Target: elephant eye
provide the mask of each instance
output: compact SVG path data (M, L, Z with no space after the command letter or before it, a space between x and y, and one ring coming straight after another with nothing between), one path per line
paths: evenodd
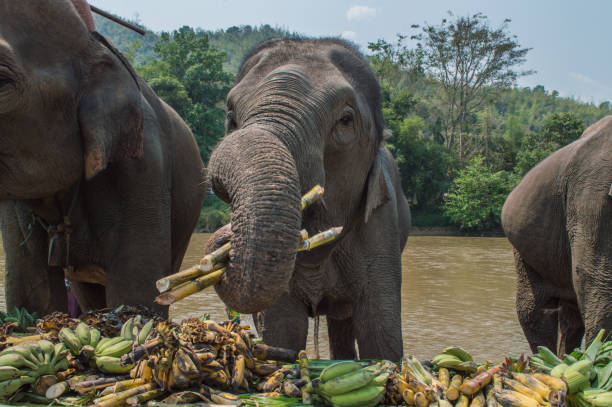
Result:
M226 124L227 132L229 132L235 129L236 128L235 115L233 110L228 110L226 116Z
M345 108L340 119L340 123L345 126L351 125L354 119L354 113L353 109L349 107L345 107Z

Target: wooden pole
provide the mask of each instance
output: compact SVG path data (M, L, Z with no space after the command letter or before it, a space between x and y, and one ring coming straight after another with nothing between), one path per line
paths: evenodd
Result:
M90 5L91 10L96 13L114 22L134 31L143 36L147 33L144 30L134 25L124 21L98 8L92 5Z

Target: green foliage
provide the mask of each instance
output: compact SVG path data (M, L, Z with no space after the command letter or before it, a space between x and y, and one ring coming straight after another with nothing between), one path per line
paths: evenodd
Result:
M97 14L93 13L94 21L96 26L96 30L110 39L114 46L126 55L132 64L139 64L150 58L155 56L154 49L154 44L158 41L158 36L153 32L140 25L138 21L125 20L144 29L146 33L144 37L134 31L118 24Z
M138 67L139 72L161 98L174 108L187 123L193 132L203 160L207 162L211 149L224 133L224 110L221 106L233 80L233 75L223 70L222 66L226 55L210 45L206 35L198 35L192 28L185 26L171 33L162 33L154 47L159 59L150 59L142 66Z
M569 112L567 113L556 113L552 115L539 132L527 134L524 138L521 150L517 152L517 163L515 169L518 175L523 176L533 167L549 155L566 145L578 139L585 129L584 122L573 113Z
M459 225L461 229L472 230L492 229L500 226L500 219L502 207L506 197L514 185L514 180L508 172L502 171L493 172L486 164L483 156L474 156L464 169L460 170L454 180L445 198L444 207L444 212L454 224Z
M214 195L210 195L204 198L202 211L200 213L197 229L206 232L213 232L224 225L230 222L231 214L231 210L229 206Z

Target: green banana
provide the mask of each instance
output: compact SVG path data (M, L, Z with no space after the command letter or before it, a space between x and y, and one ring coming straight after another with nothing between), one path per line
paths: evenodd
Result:
M377 374L367 370L360 369L360 370L350 372L327 381L320 382L315 391L321 390L324 393L332 396L337 395L344 394L368 385Z
M39 364L44 364L45 362L45 356L43 351L38 342L28 342L20 344L22 345L26 348L30 349L31 353L35 356Z
M96 328L91 328L89 332L90 336L88 344L95 348L100 341L101 336L101 332Z
M98 349L102 349L107 345L105 344L113 338L106 337L104 337L100 339L94 348L98 351Z
M36 356L29 347L24 346L24 344L21 344L10 347L6 349L0 353L0 359L4 355L12 354L16 354L21 356L27 361L37 366L40 362ZM0 366L5 364L0 362Z
M550 375L558 378L562 377L565 370L569 367L568 365L564 363L561 363L557 365L550 371Z
M51 342L47 340L39 340L39 345L44 355L44 362L45 364L49 364L53 358L54 354L54 344Z
M80 322L77 326L75 330L75 333L80 342L81 346L90 344L90 329L88 325L82 322Z
M129 318L123 325L121 329L120 336L121 336L126 339L132 340L132 342L135 338L135 336L133 332L134 324L134 320L133 318Z
M35 364L21 355L17 353L7 353L0 356L0 366L10 366L18 368L27 367L33 370L38 368L37 364Z
M105 348L102 353L97 353L97 355L102 356L119 357L131 351L133 344L133 340L124 339L124 340L113 345Z
M468 352L462 348L457 346L451 346L453 347L448 347L443 350L442 354L452 355L457 357L458 358L463 362L469 361L469 362L473 361L472 355Z
M73 355L77 356L79 354L81 346L81 342L75 333L70 328L64 327L59 331L58 336L62 343L63 342Z
M447 354L439 354L432 358L431 362L439 367L443 367L447 368L452 367L461 363L462 363L462 360L457 357L453 355Z
M385 388L382 386L366 386L348 393L331 396L329 400L334 406L347 407L370 406L376 405L384 396Z
M384 372L373 378L372 383L375 385L380 386L384 386L386 383L390 375L390 373L388 372Z
M341 361L333 364L323 369L319 377L322 382L330 380L334 378L356 370L360 369L361 365L354 361Z
M106 373L110 373L121 374L129 372L134 366L133 364L129 364L125 366L121 366L121 359L117 357L101 356L100 357L96 357L95 362L99 370Z
M154 322L151 318L141 329L137 337L138 344L141 345L145 343L153 327Z
M107 341L103 340L108 338L103 338L98 344L95 349L96 354L102 355L107 348L112 346L118 343L125 341L125 338L121 336L116 336L118 337L111 338Z
M26 376L22 376L19 378L11 379L0 382L0 396L4 397L10 395L14 393L21 387L26 384L30 384L35 381L35 377Z
M64 359L65 361L65 357L69 352L68 350L62 342L60 342L54 345L54 351L53 356L51 362L52 365L55 365L59 360Z
M21 376L22 372L18 369L12 366L0 366L0 381L17 378Z
M538 353L539 357L547 363L551 365L555 366L562 363L561 359L559 359L555 353L545 346L538 346Z

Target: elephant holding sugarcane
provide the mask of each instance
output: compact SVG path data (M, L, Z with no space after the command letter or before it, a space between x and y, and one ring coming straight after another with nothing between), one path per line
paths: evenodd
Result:
M355 340L361 357L400 360L402 353L401 313L401 254L408 236L410 211L402 190L397 166L383 142L383 123L379 85L366 60L351 44L338 39L274 39L261 44L244 60L235 85L227 97L226 135L212 153L208 169L212 187L217 195L232 206L231 230L222 229L211 238L217 246L231 236L232 247L226 272L215 288L226 304L243 313L262 312L256 318L265 343L297 350L305 348L309 317L326 314L332 358L347 359L356 357ZM301 228L313 234L336 226L343 226L343 232L336 241L308 252L297 252ZM325 188L323 199L301 212L300 196L318 183Z
M502 211L503 229L514 247L516 268L518 275L516 301L518 317L531 348L535 351L538 345L544 345L560 354L568 353L580 345L584 335L585 343L590 343L600 329L612 330L612 198L610 189L612 182L612 116L608 116L588 128L580 138L549 156L530 171L508 197Z
M204 168L193 135L179 116L156 96L125 59L106 39L95 31L89 9L85 0L0 0L0 217L6 260L6 307L22 306L42 314L66 309L65 277L69 278L75 296L84 310L124 304L144 304L166 313L167 308L154 305L155 280L178 269L197 220L204 192Z

